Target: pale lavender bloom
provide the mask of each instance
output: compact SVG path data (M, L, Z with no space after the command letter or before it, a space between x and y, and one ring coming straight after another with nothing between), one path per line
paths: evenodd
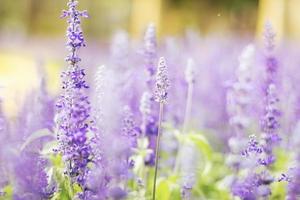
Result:
M95 125L97 129L96 133L103 132L104 132L104 111L103 107L105 95L106 84L107 79L106 78L107 74L107 70L106 66L103 65L99 67L98 68L95 74L95 87L94 85L95 90L94 92L95 94L93 103L93 116L95 119Z
M140 130L139 129L135 123L132 111L131 110L128 106L125 106L123 110L123 114L122 129L122 133L121 131L122 136L124 136L128 138L126 139L130 142L129 145L130 145L129 148L133 148L136 147L137 139L137 138L140 134Z
M299 188L300 182L300 156L298 155L297 154L296 161L296 166L290 170L288 180L287 178L288 183L287 190L287 200L298 200L300 197L300 186ZM286 180L286 177L284 177L284 180Z
M185 70L185 79L188 84L193 84L195 81L195 64L193 59L191 58L189 58L187 62L187 66Z
M54 117L54 99L48 94L47 89L46 79L42 77L41 81L40 86L37 90L32 91L27 97L23 106L19 114L18 121L16 125L17 131L23 135L23 141L32 134L32 133L41 129L45 129L52 130L54 123L53 119Z
M226 161L228 165L232 167L235 171L237 173L242 164L241 153L247 145L246 136L250 123L251 120L249 114L250 114L252 99L253 86L251 69L254 65L255 55L255 48L251 43L245 47L239 59L239 65L235 72L236 77L234 82L230 83L229 88L227 92L227 111L229 116L229 120L230 128L232 132L232 136L229 140L228 143L231 152L228 156Z
M14 172L16 176L13 184L14 186L14 199L27 200L34 200L47 199L51 197L54 191L54 187L48 186L48 176L45 171L45 169L48 164L46 159L41 158L38 154L30 152L20 152L22 153L13 159L15 159L14 164Z
M150 90L153 86L153 84L152 86L155 77L157 54L157 47L156 30L155 25L151 23L152 24L149 24L146 30L144 37L144 54L146 71L148 72L148 78L147 83Z
M125 106L122 113L122 118L120 122L122 128L111 132L106 129L102 130L96 129L99 133L95 133L100 137L95 138L95 143L93 144L94 156L95 156L94 163L87 175L87 190L88 188L87 197L89 199L102 200L110 198L113 199L125 199L127 192L125 186L121 187L118 186L125 184L132 176L130 170L134 164L130 158L132 154L132 150L136 145L136 141L140 131L135 122L134 117L129 107Z
M254 67L255 53L255 49L253 45L248 45L244 50L240 58L240 62L239 66L236 71L236 81L231 84L229 89L227 93L227 108L229 116L229 122L234 132L234 136L245 136L245 129L249 126L250 120L249 112L250 108L251 100L251 92L253 91L252 74L250 69Z
M123 71L127 69L128 68L129 58L129 37L127 32L125 31L119 31L117 32L116 32L112 39L112 43L110 49L111 59L114 68L119 71Z
M250 172L246 178L238 181L233 184L232 189L233 194L240 197L243 200L255 200L261 198L267 198L271 193L271 191L268 185L273 182L273 178L268 174L263 172L261 173L254 173Z
M170 86L170 82L169 82L167 65L164 57L161 57L158 64L156 78L155 89L154 94L155 92L155 100L160 103L165 104L167 101L168 95L168 91Z
M264 149L265 154L266 152L266 158L261 161L262 164L267 165L273 164L275 161L275 157L273 154L273 148L279 143L280 139L278 134L279 126L280 128L279 119L281 113L279 110L278 105L279 99L277 93L276 79L277 77L278 66L276 58L273 56L274 44L274 39L275 35L271 27L268 23L265 28L265 32L266 50L267 50L266 57L266 77L264 90L265 98L265 108L264 115L261 122L262 138L265 142Z
M146 118L151 114L151 97L150 93L146 92L144 92L141 98L140 103L139 109L142 115Z
M157 121L155 116L153 116L153 106L154 108L153 101L154 103L152 96L149 92L144 92L141 98L140 103L139 109L142 115L141 131L142 135L148 138L149 142L149 148L154 149L155 149L155 140L157 133ZM149 153L151 154L148 154L145 160L145 164L152 166L154 165L154 161L155 157L154 153Z

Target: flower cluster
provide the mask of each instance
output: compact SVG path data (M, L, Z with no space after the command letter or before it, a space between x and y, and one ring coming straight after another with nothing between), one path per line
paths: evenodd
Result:
M230 89L227 93L227 109L230 116L229 122L233 129L235 136L243 136L245 129L249 126L250 120L248 115L249 107L251 103L251 94L253 90L251 67L253 67L253 62L255 58L255 50L254 46L250 44L244 50L240 58L240 64L236 71L236 75L237 79L234 83L230 84Z
M137 138L139 135L140 131L136 125L134 120L133 118L133 114L131 110L128 106L125 106L123 110L123 115L124 115L123 119L122 132L122 136L129 138L127 139L130 143L130 147L135 147L137 142Z
M68 3L68 10L63 10L63 12L61 16L63 18L68 17L67 21L69 25L67 29L67 36L68 40L66 44L68 49L71 53L66 57L66 61L68 61L71 65L75 65L77 63L81 61L81 59L79 58L77 53L80 48L85 46L85 42L82 29L81 28L81 17L87 18L88 16L87 11L78 11L77 8L78 5L78 1L74 0L70 0Z
M149 80L147 82L150 88L152 87L152 80L155 74L156 67L157 51L156 31L155 25L151 23L152 24L149 24L146 30L144 37L144 48L145 66L149 76Z
M159 60L158 68L157 68L155 93L155 100L160 103L165 104L167 101L168 96L168 92L169 86L170 86L169 81L166 62L164 57L161 57Z
M71 178L72 182L77 183L85 189L85 184L86 174L88 170L88 164L90 160L91 148L89 143L88 134L90 127L91 120L90 119L90 103L88 97L85 93L88 86L85 81L85 71L77 64L80 60L77 54L79 49L85 45L82 31L80 27L80 17L87 17L86 11L81 12L76 9L78 2L73 0L70 0L68 4L69 9L67 11L63 11L63 17L68 17L68 22L69 26L67 32L68 41L67 46L70 52L66 59L69 64L68 69L62 73L63 85L63 93L60 97L56 105L57 109L56 119L58 140L60 144L60 151L62 154L67 166L66 172Z
M249 171L247 175L244 179L235 181L232 188L233 194L238 196L243 199L248 199L267 198L271 193L270 185L276 180L271 174L269 168L276 160L274 153L274 148L279 144L280 138L278 134L280 112L278 108L278 104L279 100L276 91L276 79L277 65L276 59L271 55L274 48L274 35L275 35L269 25L266 25L265 34L266 48L267 52L266 59L266 76L264 90L265 99L264 114L261 123L261 137L258 142L255 137L251 136L247 148L242 153L246 160L249 160L248 165ZM270 64L270 59L273 60Z

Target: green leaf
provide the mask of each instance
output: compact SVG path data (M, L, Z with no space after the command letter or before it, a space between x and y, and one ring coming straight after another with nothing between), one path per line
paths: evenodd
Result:
M195 143L195 144L200 151L203 152L204 156L209 160L212 160L213 151L210 145L207 140L203 135L194 133L192 133L187 135L188 139Z
M169 186L169 182L165 179L161 180L159 180L157 184L157 190L156 188L157 194L157 195L156 199L161 200L169 200L171 195L171 191Z
M0 200L13 200L13 187L10 185L8 185L4 187L2 191L2 193L5 195L1 196L0 195Z
M50 156L50 160L53 166L53 177L56 181L58 185L58 191L52 198L52 200L72 200L76 193L81 191L81 187L80 189L78 185L72 185L70 178L66 175L64 173L64 163L61 155L59 154L55 155Z

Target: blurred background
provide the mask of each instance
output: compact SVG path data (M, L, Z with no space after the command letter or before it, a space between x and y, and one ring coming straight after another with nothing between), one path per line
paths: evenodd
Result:
M89 11L90 19L84 20L83 25L84 31L88 41L89 50L94 52L93 56L101 55L101 51L109 46L109 42L113 34L120 29L127 31L131 39L142 40L144 31L148 23L152 22L156 23L159 39L169 35L180 36L188 29L194 30L204 37L212 35L235 35L239 37L258 37L261 33L265 22L270 21L276 30L279 42L282 38L295 39L300 39L300 15L298 9L300 5L300 0L111 0L107 1L81 0L80 7ZM21 0L17 1L7 0L0 0L0 97L4 100L5 108L10 113L15 113L24 95L34 88L38 87L40 79L36 74L43 73L48 76L51 84L48 84L49 92L55 94L59 87L59 72L64 65L64 56L66 52L64 48L64 35L66 27L66 21L59 18L62 9L66 7L66 0ZM91 55L87 53L85 59L93 59ZM97 59L100 65L101 59Z

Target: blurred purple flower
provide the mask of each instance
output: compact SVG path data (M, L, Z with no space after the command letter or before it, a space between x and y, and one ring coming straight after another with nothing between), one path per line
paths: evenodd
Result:
M12 159L17 159L14 162L15 181L14 182L14 199L31 200L47 199L50 198L54 191L54 187L48 186L48 177L45 170L48 164L46 160L40 157L38 154L30 152L21 152L21 154Z
M289 175L287 179L288 183L287 190L287 200L298 200L300 196L300 186L299 188L300 182L300 157L298 154L296 160L296 164L295 168L291 169L289 173ZM283 177L284 181L286 180L286 176Z
M151 89L153 86L153 82L155 74L156 69L157 51L156 30L155 25L151 23L152 24L149 24L146 30L144 37L144 50L145 66L146 70L148 73L148 79L147 81L148 87L151 91Z
M129 107L127 106L125 106L123 110L123 115L122 132L122 136L126 137L129 142L130 148L132 148L136 147L137 143L137 138L140 134L140 130L136 125L134 119L133 114Z
M279 126L279 119L280 113L278 106L279 99L276 92L276 88L277 62L272 62L270 66L270 58L275 61L275 57L273 57L274 43L274 34L269 24L267 24L265 28L265 37L266 47L265 45L266 53L265 57L266 59L265 68L266 76L263 89L264 89L264 99L265 97L264 114L261 123L261 129L262 133L259 142L252 136L246 149L241 155L244 155L246 160L249 159L252 165L248 165L249 171L245 178L239 180L235 180L232 189L233 194L238 196L243 199L248 199L267 198L271 193L270 185L274 182L274 179L270 173L269 167L277 160L274 154L274 149L279 143L281 139L278 134ZM262 166L262 169L260 173L254 172ZM253 158L256 161L253 163Z

